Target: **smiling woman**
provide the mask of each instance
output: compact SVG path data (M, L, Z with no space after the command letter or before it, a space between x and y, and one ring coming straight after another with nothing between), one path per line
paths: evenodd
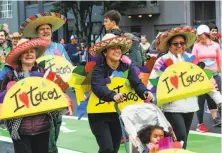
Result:
M51 127L51 117L55 115L52 114L58 114L58 112L54 112L49 114L47 113L41 113L37 115L30 115L30 114L26 117L6 120L7 126L13 141L14 148L16 153L24 152L28 152L39 153L48 152L49 140L49 134ZM31 40L25 39L21 39L16 47L7 55L6 59L6 63L17 67L15 70L8 72L4 79L2 84L1 91L6 90L8 83L16 82L32 75L30 74L36 72L44 74L45 70L36 64L36 58L42 55L49 45L49 41L41 38L37 38ZM22 102L27 102L28 98L28 92L18 95L19 98L16 98L16 100L23 98ZM53 98L55 91L49 91L46 98ZM31 103L34 99L36 106L37 97L34 98L32 93L30 91L30 97ZM24 103L29 107L28 103Z
M117 36L111 33L107 33L103 38L102 41L95 44L89 49L90 54L97 56L101 54L104 56L104 63L100 65L96 65L93 70L92 75L92 79L91 84L93 93L99 98L99 104L103 104L109 102L115 102L119 103L132 99L135 95L131 93L131 97L129 97L129 93L123 93L123 91L118 89L121 88L120 84L116 83L115 86L119 86L112 90L108 88L108 81L112 76L126 73L126 80L129 81L130 86L134 89L136 93L141 99L151 101L152 99L152 94L146 88L138 77L136 73L136 66L132 64L128 64L121 61L122 55L128 51L132 44L132 40L124 36ZM121 140L121 129L117 113L109 110L108 107L98 111L97 113L93 113L89 111L93 104L93 101L88 101L88 115L90 127L92 132L95 136L99 147L99 153L116 153L118 152ZM93 108L99 108L102 105L97 105ZM110 108L114 107L112 104Z

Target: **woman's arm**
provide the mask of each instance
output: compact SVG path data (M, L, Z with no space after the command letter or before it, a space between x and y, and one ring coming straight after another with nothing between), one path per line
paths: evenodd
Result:
M218 70L219 70L220 74L222 74L222 58L221 60L222 56L221 52L220 47L218 44L217 51L217 58L216 58Z

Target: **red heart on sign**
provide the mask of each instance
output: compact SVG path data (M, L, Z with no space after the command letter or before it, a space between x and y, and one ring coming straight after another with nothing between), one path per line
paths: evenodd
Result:
M173 86L177 89L178 89L178 76L174 75L176 76L170 77L170 81Z
M28 108L29 108L29 102L28 95L24 92L21 94L19 94L19 98L24 105Z
M166 59L165 63L168 67L169 66L173 64L173 60L169 58L167 59Z
M85 66L85 72L89 72L93 69L96 64L96 62L94 61L89 61L91 62L87 62Z

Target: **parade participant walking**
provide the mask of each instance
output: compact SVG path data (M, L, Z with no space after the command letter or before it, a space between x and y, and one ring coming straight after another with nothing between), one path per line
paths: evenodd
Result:
M210 30L208 26L204 25L200 25L197 29L197 33L199 41L199 42L194 45L192 52L196 57L199 63L200 62L204 62L206 68L210 69L214 74L214 78L216 81L218 85L219 90L221 93L221 80L220 73L222 72L221 61L221 56L220 48L219 44L215 42L210 39ZM221 124L219 117L217 117L217 106L213 99L207 94L204 94L199 96L198 97L199 111L197 111L197 116L199 124L198 123L197 128L196 130L200 132L208 132L208 129L203 122L204 107L205 101L206 99L207 101L208 107L211 112L212 117L214 122L213 126L217 126Z
M45 12L47 13L43 13L37 14L26 19L20 27L21 33L26 37L35 38L37 37L47 39L50 43L49 47L47 49L43 55L56 55L65 57L70 63L71 61L64 48L63 45L52 41L52 36L53 32L57 30L65 24L66 20L65 16L62 15L58 13L50 12Z
M51 120L49 114L41 114L37 115L26 117L9 120L7 120L7 127L9 131L12 138L14 147L15 153L47 153L48 151L49 136L49 132L51 128ZM22 39L18 42L18 46L13 49L6 57L6 63L13 65L18 65L16 70L8 72L2 83L1 91L6 90L7 84L11 81L17 81L24 78L24 72L26 71L30 72L37 71L44 74L44 70L36 64L36 58L42 55L49 45L49 42L43 39L38 38L38 39L29 40L27 39Z
M120 102L124 101L124 97L123 93L117 93L109 89L106 85L106 78L110 77L114 71L120 71L124 72L124 71L128 70L128 75L127 79L129 80L131 86L135 91L141 99L148 99L150 102L152 99L152 94L146 88L136 74L135 65L131 65L123 63L120 59L121 59L122 55L128 51L132 44L132 40L124 36L117 36L111 33L107 33L103 38L102 41L95 44L89 49L89 54L97 56L101 54L104 58L104 63L100 65L95 66L92 73L92 79L91 84L93 93L100 99L104 101L110 102L114 101L115 102ZM99 146L99 153L117 153L119 149L121 137L122 136L121 131L120 123L118 118L118 114L115 112L105 113L89 113L88 118L91 130L95 137Z
M162 52L167 52L163 56L159 57L155 63L149 79L156 79L160 77L160 73L156 71L159 70L162 65L158 63L166 64L161 62L161 61L165 61L168 59L172 59L174 64L175 63L180 61L184 61L185 56L189 57L192 55L184 51L188 48L195 42L196 38L196 30L193 28L189 26L182 26L165 32L160 35L156 40L156 45L159 51ZM186 148L187 144L187 140L190 128L193 118L194 112L198 111L197 97L195 96L193 97L187 98L171 102L171 103L164 104L162 107L163 112L167 119L170 123L175 133L176 137L178 141L183 141L184 143L183 148ZM152 89L154 85L149 81L148 88L148 89Z
M36 37L47 39L50 43L49 47L47 49L42 56L47 55L56 55L65 57L70 63L72 63L67 53L62 44L57 43L52 41L52 33L57 30L65 24L66 20L65 16L62 15L58 13L50 12L45 12L47 13L43 13L37 14L26 19L22 25L20 26L21 32L24 36L33 38ZM62 121L62 114L59 114L55 120L53 120L52 129L50 132L49 153L58 153L58 149L56 145L57 140L59 135L60 128Z
M16 47L18 42L21 38L22 35L17 32L15 32L11 35L8 36L11 38L12 42L12 48L15 48Z

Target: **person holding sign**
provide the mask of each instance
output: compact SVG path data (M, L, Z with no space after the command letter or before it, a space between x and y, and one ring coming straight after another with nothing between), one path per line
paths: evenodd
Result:
M54 112L28 116L26 117L11 119L6 120L7 126L8 129L12 138L14 147L15 153L47 153L49 145L49 133L51 129L51 117L53 118L59 112L55 111ZM34 73L36 73L44 75L44 69L39 66L36 62L36 58L42 55L49 45L49 41L41 38L37 38L31 40L25 39L21 39L16 47L7 55L6 59L6 63L13 65L17 65L17 69L8 72L3 81L1 88L1 92L4 90L10 90L18 81L30 76ZM17 108L14 112L20 109L25 108L29 108L30 106L28 94L24 92L18 96L20 100L24 104L23 106L16 104ZM31 90L30 87L30 96L36 88ZM50 96L55 96L52 94L56 92L54 89Z
M110 78L114 76L119 74L120 77L123 72L129 71L126 78L129 80L130 85L135 91L138 96L143 100L147 99L148 101L152 101L153 97L151 93L143 84L136 74L136 69L135 65L124 64L121 60L122 55L128 51L132 44L132 40L124 36L117 36L111 33L107 33L103 38L102 41L95 44L89 49L90 54L97 56L101 54L104 58L104 63L100 65L95 66L92 73L92 77L91 84L93 93L101 100L105 102L115 102L119 103L124 102L125 98L125 93L117 92L121 90L110 90L107 86L110 82ZM120 123L118 118L118 114L115 112L110 112L108 109L107 112L99 113L88 113L88 118L90 126L92 132L95 136L99 147L99 153L117 153L119 149L121 137L122 136L121 131ZM115 85L118 86L118 84Z
M213 76L216 81L217 84L220 92L221 92L221 78L220 76L222 72L221 61L221 53L219 44L210 39L210 28L206 25L200 25L197 29L197 33L199 41L199 43L195 44L192 51L192 54L194 54L199 62L203 62L205 64L205 68L209 69L213 72ZM217 106L214 100L207 94L204 94L199 96L198 97L199 111L197 111L197 116L199 124L198 123L197 128L196 130L200 132L208 132L208 130L203 121L204 108L205 100L207 100L208 107L211 112L214 124L213 126L216 126L221 125L221 121L217 115ZM219 106L219 112L221 108Z
M184 141L183 149L186 149L187 143L187 139L192 121L194 113L199 109L197 99L198 92L208 92L209 95L215 98L215 94L210 93L218 88L213 83L211 84L205 72L195 65L193 65L197 67L196 71L192 65L187 62L197 64L195 56L186 52L186 48L187 49L195 42L196 38L196 31L193 27L187 26L180 26L180 27L167 31L162 34L158 37L156 41L156 45L161 52L166 52L166 54L157 59L155 63L149 79L148 88L154 93L165 95L172 95L168 99L173 97L174 95L178 95L174 101L166 103L162 105L162 109L167 119L171 124L172 126L178 141ZM183 67L182 72L177 69L173 69L169 74L173 76L168 76L164 79L161 76L165 74L161 74L171 68L177 64L184 64L188 67ZM201 89L197 83L203 83L201 82L206 81L210 88L205 91L201 91ZM214 92L217 93L218 103L222 103L221 98L218 98L218 90ZM195 92L194 96L189 96L190 92L191 91ZM158 90L160 85L162 85L162 90ZM190 75L188 71L194 72ZM157 104L161 105L159 104L157 98ZM212 91L212 85L214 89ZM198 91L196 88L200 88ZM221 97L220 93L219 97ZM162 81L159 80L163 79Z
M168 66L174 63L181 61L185 61L185 57L187 58L191 58L191 55L186 52L185 50L191 46L195 41L196 39L196 30L193 28L189 26L183 26L167 31L163 33L157 38L156 43L157 48L159 48L159 51L164 52L168 52L160 58L159 57L155 63L149 79L148 88L149 89L154 89L156 85L153 81L154 80L159 78L161 74L161 68L164 64ZM163 111L165 116L172 126L178 141L184 141L183 149L184 148L186 148L187 143L187 139L192 121L194 112L198 111L197 97L192 97L179 100L169 103L163 105L162 108Z
M52 38L53 32L57 30L64 25L66 21L66 17L63 15L58 13L52 12L46 12L44 13L40 13L32 16L28 18L24 21L20 27L20 29L24 36L26 37L37 38L35 37L43 38L48 40L50 44L46 51L44 52L43 56L46 55L55 55L62 56L71 63L72 63L63 45L52 41ZM60 128L62 121L62 115L59 115L57 119L54 120L52 126L55 128L52 128L50 135L50 142L49 153L57 153L58 151L56 144L59 134Z

